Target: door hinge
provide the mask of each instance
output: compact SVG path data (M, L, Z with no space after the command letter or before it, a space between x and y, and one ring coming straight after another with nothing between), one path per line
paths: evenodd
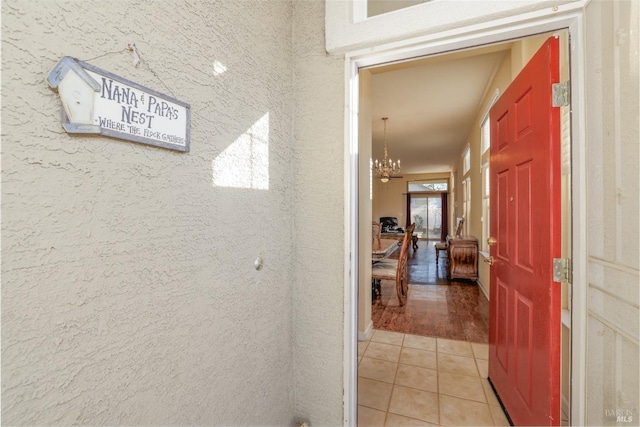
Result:
M572 277L571 260L567 258L553 258L553 280L560 283L564 282L571 283L572 281Z
M568 106L570 101L570 91L569 81L564 82L552 84L552 107L559 107Z

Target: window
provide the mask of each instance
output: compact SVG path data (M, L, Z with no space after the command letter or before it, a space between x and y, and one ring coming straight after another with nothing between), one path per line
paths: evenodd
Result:
M489 247L487 241L490 235L490 198L489 200L490 192L490 183L489 166L488 162L484 162L481 168L482 180L482 193L483 197L482 204L482 236L480 248L483 251L489 252Z
M468 225L471 211L471 182L469 177L462 181L462 186L463 208L463 217L465 218L465 222L463 226L463 230L464 230L463 234L466 234L466 230L468 229Z
M467 147L464 152L463 155L463 175L465 175L469 172L470 168L470 149L471 148Z
M485 114L481 122L480 129L481 127L481 163L484 163L484 155L490 147L490 116L489 111L491 107L495 104L499 97L499 89L496 89L493 97L489 105L489 110Z
M489 248L487 240L490 236L490 149L490 142L491 132L489 111L487 111L480 124L481 142L481 154L480 154L482 189L482 237L480 247L481 251L489 252ZM489 105L489 109L493 106L498 99L499 95L499 91L497 88Z
M410 214L411 222L415 223L415 231L419 238L425 238L429 239L440 240L442 228L442 200L441 195L437 194L433 195L426 195L410 194Z
M450 179L451 179L450 183L451 183L450 189L449 202L451 204L452 208L450 212L454 218L458 216L457 211L458 205L456 201L455 184L455 180L456 170L451 173ZM450 218L445 219L448 221L449 219Z
M481 124L481 156L490 148L490 126L489 115L487 114Z
M435 179L429 180L409 181L408 183L408 192L448 192L448 181L445 177L445 179Z
M481 168L482 190L483 199L488 199L490 191L489 178L489 166L490 154L488 151L490 144L490 124L488 115L487 115L481 125L481 153ZM484 216L484 210L483 213Z

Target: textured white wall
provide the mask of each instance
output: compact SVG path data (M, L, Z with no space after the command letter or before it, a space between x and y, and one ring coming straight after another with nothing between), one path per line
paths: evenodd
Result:
M315 266L304 247L293 253L292 203L304 204L302 219L313 224L307 242L341 243L342 228L317 226L341 224L341 189L325 186L325 179L307 179L309 188L319 190L304 201L291 175L305 176L305 170L294 168L293 143L292 2L180 1L14 1L2 1L2 422L7 425L157 425L180 424L217 425L289 425L293 415L293 373L292 282L301 272L300 261ZM97 66L192 104L191 152L186 154L103 137L70 136L61 129L59 96L48 88L45 78L53 66L64 55L76 56ZM309 280L304 284L315 292L300 295L297 330L304 329L300 341L318 343L317 337L304 333L305 325L326 315L328 319L322 330L332 361L341 350L340 273L328 280ZM341 159L340 135L325 134L326 124L311 113L304 131L318 134L314 141L333 145L314 152ZM218 177L232 170L236 182L245 183L252 172L268 179L266 189L213 186L213 163ZM306 368L341 379L340 364L324 365L328 355L317 354ZM258 170L260 162L240 148L249 141L268 150L268 170ZM318 84L337 82L335 92L340 93L341 77L329 81L319 70L308 95L316 95ZM135 42L143 63L134 69L124 47ZM343 254L340 250L323 257L340 269ZM268 131L249 137L245 132L268 120ZM334 108L331 126L341 130L340 107ZM257 255L265 258L264 270L257 272L252 266ZM316 148L309 146L301 158L308 163ZM342 414L335 397L328 403L334 413ZM333 90L325 93L331 107L342 99L330 99ZM311 405L323 398L305 397Z
M295 339L294 344L294 365L295 415L310 419L313 426L336 426L342 424L343 353L344 317L343 305L344 297L345 230L344 225L345 206L344 197L344 59L326 54L324 43L324 1L295 1L294 6L294 100L295 108L294 145L295 155L293 181L297 184L294 203L296 236L294 244L294 298L293 302Z
M640 414L639 378L640 302L640 255L639 206L640 184L638 169L640 131L639 84L639 56L640 4L635 1L594 1L587 8L586 66L587 108L587 145L588 225L588 267L589 271L587 333L587 405L586 424L591 425L625 425L617 416L631 416L627 423L638 423Z

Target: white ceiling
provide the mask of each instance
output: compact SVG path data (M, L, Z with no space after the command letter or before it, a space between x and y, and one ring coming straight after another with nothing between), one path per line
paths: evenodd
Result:
M511 44L503 44L437 56L401 63L372 68L372 147L373 159L381 160L383 156L383 117L387 117L387 142L389 157L395 160L400 159L402 166L401 173L405 174L443 172L452 170L465 145L478 116L483 98L493 89L488 87Z

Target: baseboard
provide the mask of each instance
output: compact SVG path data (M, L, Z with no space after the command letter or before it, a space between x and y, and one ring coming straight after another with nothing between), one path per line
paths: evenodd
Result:
M371 337L373 332L373 325L372 321L370 321L367 326L364 332L358 331L358 341L366 341L370 340Z
M476 281L483 294L484 294L488 301L489 299L489 295L485 287L480 280L478 280Z

